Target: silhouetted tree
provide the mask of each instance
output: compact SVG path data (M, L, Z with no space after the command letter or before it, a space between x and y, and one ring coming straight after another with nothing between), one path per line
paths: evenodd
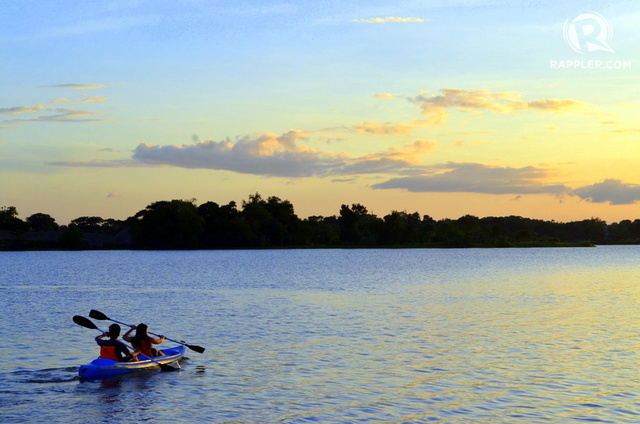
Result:
M385 245L394 245L424 243L430 241L432 228L432 223L429 221L422 221L418 213L409 214L405 211L401 212L397 211L393 211L388 215L383 218L382 230L380 237L380 244Z
M157 249L192 249L200 247L200 239L204 231L204 220L199 214L194 200L172 200L170 201L161 201L150 204L146 208L135 215L134 226L132 232L134 243L137 247Z
M248 200L242 202L242 210L241 215L244 220L251 230L252 238L249 245L258 247L269 246L285 246L292 245L294 239L293 234L299 222L299 218L295 215L293 205L288 201L272 196L265 201L258 192L249 196Z
M309 230L309 238L306 245L311 246L336 246L340 244L339 228L338 219L334 216L329 217L315 216L309 216L304 222L305 227Z
M601 241L605 239L607 231L607 225L605 221L597 218L590 218L592 219L569 223L568 225L570 232L569 241Z
M58 231L59 227L54 218L47 214L41 213L37 213L30 216L26 220L30 227L31 231L45 232L46 231Z
M70 223L76 225L79 229L85 233L101 233L102 226L105 221L103 218L94 216L90 217L85 216L74 219Z
M450 247L495 246L501 247L565 243L640 243L640 219L626 220L610 224L598 218L563 223L515 216L477 218L472 215L465 215L455 220L447 219L436 221L428 215L395 210L380 219L361 204L341 205L338 216L311 216L305 219L298 218L291 202L272 196L265 199L257 192L242 202L241 210L233 200L224 206L210 201L196 207L195 200L176 200L155 202L125 221L86 216L74 219L69 226L60 227L51 216L41 213L33 214L24 221L19 218L17 209L12 206L0 207L0 249L59 248L115 248L126 247L160 249L227 248L298 246L320 247L343 246L445 246ZM50 234L23 236L27 232L46 232L58 230L62 234L59 240Z
M237 248L249 246L249 241L252 237L249 227L244 221L240 215L235 201L231 201L226 205L221 206L214 202L206 202L198 207L198 211L204 222L203 247L212 248Z
M17 234L25 232L29 230L29 225L24 221L18 218L18 213L17 208L13 206L9 206L5 207L0 207L0 230L4 230L13 232Z
M360 237L357 226L358 220L358 215L356 211L344 204L342 204L340 209L338 221L340 232L340 240L344 243L351 244L355 244L359 242ZM357 205L353 205L355 209Z

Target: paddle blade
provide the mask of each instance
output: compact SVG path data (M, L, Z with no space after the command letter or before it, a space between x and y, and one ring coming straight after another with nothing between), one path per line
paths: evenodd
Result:
M179 366L175 367L167 364L159 364L162 372L173 372L178 371L180 370L180 366L177 364L175 364Z
M109 318L101 312L96 310L91 310L89 314L90 317L94 319L101 320L109 320Z
M203 353L205 350L205 348L198 346L193 345L185 344L185 346L192 350L197 352L199 353Z
M73 317L74 324L75 323L86 328L93 329L98 329L96 325L91 321L85 317L77 315Z

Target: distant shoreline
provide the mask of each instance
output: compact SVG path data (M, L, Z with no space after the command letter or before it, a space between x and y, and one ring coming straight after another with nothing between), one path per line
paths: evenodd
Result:
M609 224L598 218L567 222L548 221L517 216L483 217L465 215L457 219L435 219L417 212L395 211L382 217L369 212L362 204L342 204L337 214L330 216L312 216L302 219L297 216L291 203L273 196L265 199L258 192L238 204L234 200L223 206L211 201L199 205L193 200L176 200L155 202L125 220L104 219L96 216L79 217L66 226L59 226L51 216L41 213L20 220L16 207L0 207L0 251L63 250L227 250L250 249L320 249L381 248L390 249L413 248L530 248L556 247L590 247L600 244L640 244L640 219L622 221Z
M0 252L71 251L232 251L255 250L372 250L378 249L383 250L424 249L436 250L465 249L518 249L541 248L583 248L596 247L599 245L639 245L635 243L618 243L612 244L584 242L574 242L572 243L562 242L556 243L516 243L508 245L497 245L475 244L467 245L463 246L459 245L449 245L440 243L420 244L392 245L349 245L315 246L272 246L250 247L223 248L163 249L120 247L92 248L88 247L75 249L56 247L49 248L43 247L14 247L0 246Z

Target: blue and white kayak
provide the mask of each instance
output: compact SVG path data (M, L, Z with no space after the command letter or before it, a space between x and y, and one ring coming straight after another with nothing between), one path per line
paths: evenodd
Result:
M79 366L78 376L85 379L96 379L115 376L134 371L140 370L157 368L163 365L168 365L176 362L184 356L187 347L181 345L173 348L162 349L165 355L151 358L141 354L138 357L139 361L121 362L110 359L100 358L94 360L88 364Z

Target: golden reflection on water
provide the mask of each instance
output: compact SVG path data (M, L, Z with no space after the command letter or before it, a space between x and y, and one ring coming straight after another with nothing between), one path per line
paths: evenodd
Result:
M637 368L637 326L639 315L640 287L637 269L626 266L601 272L597 269L551 268L536 274L489 275L455 284L417 284L400 293L362 294L295 295L295 301L309 303L333 319L341 329L348 328L349 342L333 336L334 353L353 357L348 363L349 375L363 391L375 390L381 381L387 387L396 387L408 404L420 400L421 405L434 408L434 417L445 411L462 414L471 411L482 422L482 410L494 417L497 410L529 422L576 420L598 420L604 408L615 408L617 398L630 392L637 393L640 387L639 378L631 378ZM621 408L621 422L629 422L637 411ZM554 411L554 416L539 415L540 403ZM333 380L345 380L339 367ZM395 402L401 410L403 401L401 395ZM385 366L374 365L375 361L383 361ZM341 345L350 349L340 352Z

